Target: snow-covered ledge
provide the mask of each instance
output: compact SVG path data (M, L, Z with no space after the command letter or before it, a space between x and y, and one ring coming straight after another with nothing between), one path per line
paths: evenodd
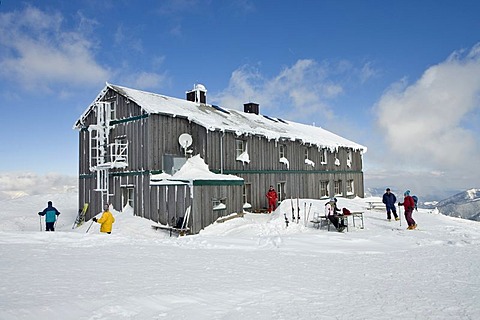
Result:
M289 163L288 159L284 158L286 157L281 157L279 160L279 162L284 164L288 167L286 168L289 169Z
M315 163L311 160L307 159L305 159L305 164L309 165L313 167L315 167Z
M244 202L243 209L248 210L246 209L251 209L252 207L252 205L250 203L246 202L245 204Z
M241 161L245 164L246 163L248 164L250 162L249 155L247 152L248 151L244 151L243 153L239 155L236 159L237 161Z

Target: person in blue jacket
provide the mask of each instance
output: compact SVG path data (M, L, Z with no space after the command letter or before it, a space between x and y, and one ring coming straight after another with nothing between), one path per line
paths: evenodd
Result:
M57 216L61 213L52 205L52 201L48 201L48 206L43 211L38 213L41 216L45 216L46 227L46 231L54 231L54 226L57 219Z
M383 195L382 202L386 205L387 215L387 220L391 222L391 214L392 212L396 221L400 220L399 219L397 215L396 208L395 204L397 200L395 196L391 191L390 188L387 188L385 194Z

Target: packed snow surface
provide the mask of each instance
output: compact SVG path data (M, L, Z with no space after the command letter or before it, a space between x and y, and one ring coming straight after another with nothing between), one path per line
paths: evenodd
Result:
M449 217L421 209L413 214L420 229L411 231L406 229L405 220L389 223L383 210L365 210L367 199L339 200L339 207L365 211L365 229L357 219L354 227L350 218L349 232L313 228L311 224L305 225L305 215L323 212L324 201L300 199L300 224L291 222L291 200L284 201L273 214L250 214L210 226L196 236L170 237L167 232L152 230L150 221L132 215L131 210L113 211L116 219L111 235L99 233L99 225L94 223L86 234L90 221L75 230L71 230L78 209L77 194L57 194L46 196L28 196L1 201L0 240L1 265L0 298L0 319L480 319L480 275L480 227L478 222ZM45 207L49 199L61 213L54 233L44 231L44 220L36 214ZM290 221L286 229L284 212Z

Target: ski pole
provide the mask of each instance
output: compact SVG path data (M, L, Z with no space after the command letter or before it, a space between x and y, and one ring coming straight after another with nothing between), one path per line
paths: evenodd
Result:
M307 221L309 220L310 210L311 212L312 203L310 203L308 212L307 217L305 223L307 226Z
M87 228L86 233L88 233L90 229L93 224L94 220L93 222L93 219L89 227Z
M307 212L306 208L307 206L306 202L304 202L304 225L306 228L307 224L306 217Z
M40 231L42 231L42 224L41 219L41 215L39 215Z
M56 215L56 219L54 225L54 230L56 227L56 225L58 221L59 215Z
M398 208L399 206L399 216L400 228L402 225L401 210L401 206L399 204Z

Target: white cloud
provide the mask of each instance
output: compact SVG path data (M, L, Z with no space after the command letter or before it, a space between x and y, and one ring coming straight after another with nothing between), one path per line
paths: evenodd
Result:
M132 75L133 79L134 79L133 83L133 87L137 88L148 89L156 89L160 88L166 84L169 80L167 76L163 74L154 73L150 72L140 72L140 73Z
M382 96L377 105L378 123L390 155L398 160L407 162L412 166L428 168L436 168L440 170L456 170L460 168L472 167L473 162L480 156L478 138L478 133L467 127L463 126L465 120L476 111L478 120L478 112L480 108L480 44L477 44L471 51L466 54L455 52L443 62L427 69L419 80L409 86L404 80L394 85Z
M310 122L312 114L321 117L332 118L333 113L329 104L331 100L344 93L344 89L340 82L332 80L332 73L338 73L337 66L331 66L325 63L321 64L309 59L298 60L294 65L285 68L272 78L265 78L258 69L250 66L244 66L234 71L230 79L229 86L223 91L211 97L221 105L241 109L246 100L259 103L262 114L272 114L289 119L306 122Z
M58 174L49 174L41 175L29 172L10 172L6 173L0 173L0 199L6 199L18 196L29 195L49 194L54 193L74 192L78 191L78 178L70 176Z
M81 32L90 29L85 26L96 23L80 16L79 30L67 30L63 23L63 16L58 13L45 12L30 6L23 10L0 14L0 49L2 53L0 60L0 76L7 77L16 81L26 88L42 88L46 89L57 83L91 84L96 85L105 81L108 77L109 71L98 64L94 58L95 45L88 39L88 35Z
M441 190L462 190L477 187L480 180L480 171L477 164L480 154L479 136L480 128L480 44L476 44L470 51L456 51L444 61L428 68L416 82L410 84L404 79L392 85L379 100L374 109L374 113L378 115L377 121L380 139L373 141L369 146L368 160L365 164L365 180L367 185L394 185L415 190L419 193L434 195L441 194Z

